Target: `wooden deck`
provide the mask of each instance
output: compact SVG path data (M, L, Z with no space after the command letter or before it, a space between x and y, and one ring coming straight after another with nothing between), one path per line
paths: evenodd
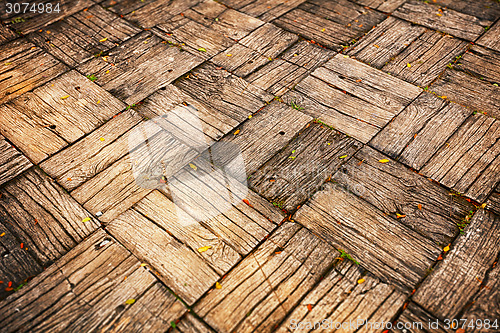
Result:
M286 332L333 331L344 323L342 332L500 332L500 132L500 2L496 0L203 0L59 0L60 13L0 13L0 318L0 332ZM171 177L163 166L161 180L138 181L138 163L163 163L168 158L184 161ZM234 173L213 171L215 166L238 165L238 157L245 164ZM180 107L190 111L188 119L176 115ZM150 130L146 141L136 137L146 129ZM247 178L248 189L237 179L238 175ZM313 329L324 320L333 326ZM165 132L175 132L175 143Z

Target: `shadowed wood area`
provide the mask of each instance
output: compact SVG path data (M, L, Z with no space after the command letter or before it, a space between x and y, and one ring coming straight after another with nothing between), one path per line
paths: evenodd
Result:
M98 332L223 333L247 332L458 333L500 332L500 110L500 1L490 0L42 0L37 3L8 0L0 10L0 332Z

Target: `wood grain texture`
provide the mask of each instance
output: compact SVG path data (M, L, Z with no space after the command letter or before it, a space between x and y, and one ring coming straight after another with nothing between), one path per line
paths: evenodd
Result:
M369 147L364 147L333 176L332 180L358 194L365 200L385 213L395 218L401 223L416 231L444 247L450 243L459 232L457 224L475 207L462 198L450 196L448 191L425 178L409 170L401 164L392 160L386 163L378 162L388 157ZM397 214L404 216L397 218Z
M239 10L240 11L252 16L257 17L264 21L269 22L279 17L304 2L306 0L291 0L286 2L277 0L256 0L244 5L238 4ZM239 1L244 4L249 1ZM226 3L230 4L230 1L223 1Z
M280 57L280 59L284 60L308 70L313 70L318 67L324 64L324 63L335 55L335 52L324 48L322 48L307 41L302 40L297 43L290 48L284 53Z
M351 48L348 50L347 54L373 66L380 69L392 58L396 56L406 48L425 31L425 27L415 26L407 22L391 16L383 21L370 31Z
M486 209L487 209L493 212L498 215L500 215L500 189L498 185L496 189L493 193L492 193L487 201L487 204Z
M173 332L178 333L178 332L183 333L215 333L215 331L210 328L196 317L190 313L187 313L181 320L177 325Z
M394 329L390 332L405 333L448 333L453 331L447 330L443 327L445 323L427 312L413 302L410 302L405 310L401 314L397 319L396 325L393 325ZM395 327L399 324L402 327L400 328ZM405 323L408 328L404 328ZM435 324L437 320L437 325Z
M13 146L0 135L0 185L1 185L16 177L23 172L30 168L32 164L28 159Z
M477 44L500 52L500 22L497 22L497 23L490 27L489 30L478 39Z
M333 329L340 324L346 322L354 322L357 329L357 320L367 321L369 317L371 323L389 322L391 319L403 305L406 296L392 286L381 281L349 261L340 261L301 301L299 305L294 309L276 331L277 333L293 332L299 329L298 323L303 322L301 330L314 331L314 325L325 320L322 328L327 331ZM385 329L367 323L359 326L359 332L381 332ZM359 285L357 281L363 278L364 282Z
M450 100L478 111L487 113L494 117L500 117L499 109L500 105L500 88L460 71L446 69L445 73L428 89L441 96L446 96Z
M109 224L105 229L142 261L148 263L158 274L161 280L187 303L191 305L218 280L219 276L208 264L193 251L173 237L166 231L135 210L130 210L125 212Z
M237 121L239 123L243 122L249 115L253 114L273 99L273 96L256 86L223 70L217 69L212 63L208 62L193 70L190 74L175 82L175 86L179 88L196 100L201 102L207 107Z
M481 285L497 257L500 249L500 218L492 213L480 209L475 214L464 233L453 244L443 261L439 262L414 295L413 300L429 312L439 318L454 318L461 313L472 297L481 289ZM449 306L441 306L446 303Z
M16 145L31 159L36 163L55 153L68 144L73 142L95 129L123 109L125 105L110 94L77 72L70 71L30 93L25 94L10 102L1 106L2 111L0 115L0 129L3 134Z
M329 177L362 146L355 140L325 126L318 123L310 123L302 129L292 141L278 153L251 175L248 184L260 194L272 202L276 203L289 212L293 211L315 193ZM340 158L346 155L348 158Z
M468 44L465 42L431 30L428 30L419 37L407 48L381 69L397 77L411 83L421 86L427 86L439 76L443 72L447 65L451 63L460 55L465 52Z
M129 12L129 8L125 9L127 4L124 3L121 7L128 12L124 17L127 20L143 28L151 28L156 25L164 22L176 15L179 14L200 2L200 0L160 0L156 1L147 3L147 4Z
M41 85L67 70L67 67L52 56L33 44L23 39L18 39L3 45L0 51L0 62L4 65L0 67L0 80L2 84L0 88L0 103L4 103L36 87Z
M27 35L28 39L68 65L74 67L100 53L113 48L117 43L121 43L141 31L123 19L97 5L76 13L52 24L38 29Z
M500 123L493 118L478 113L470 117L422 169L423 174L479 202L483 202L494 189L500 179L498 171L500 167L500 141Z
M96 220L59 186L35 167L3 186L0 192L0 213L1 229L0 234L4 234L0 239L0 247L2 254L0 269L0 280L4 282L0 291L0 297L4 298L13 291L6 291L8 281L12 281L12 288L19 286L24 280L38 274L47 266L70 250L99 226ZM85 221L88 216L90 220Z
M456 67L474 76L492 83L496 83L500 82L500 52L491 50L475 45L473 45L469 51L462 57L456 65Z
M405 2L407 0L357 0L353 1L361 5L367 6L374 9L378 9L380 11L389 13L394 11L395 10Z
M17 36L15 32L7 27L1 24L0 25L0 45L8 42L16 38L17 38Z
M481 20L476 17L449 9L429 4L416 0L408 0L392 14L395 16L427 27L432 29L442 31L451 35L471 41L475 41L484 31L484 27L489 26L494 22L487 20Z
M322 191L317 192L312 199L298 210L293 217L294 220L310 229L336 248L343 249L372 273L383 281L388 281L404 292L410 292L424 276L442 250L434 243L406 226L391 216L387 216L370 204L364 201L341 186L331 183L327 183Z
M313 286L333 261L335 257L335 250L323 242L309 231L296 224L287 222L275 233L262 243L252 255L246 258L220 282L222 288L213 290L199 301L195 307L195 312L199 315L211 326L219 332L231 332L235 330L239 332L273 332L274 328Z
M435 3L443 7L446 7L462 13L477 17L478 19L483 20L496 21L500 16L500 4L493 0L489 0L474 2L470 3L469 1L465 0L436 0Z
M97 78L96 83L129 105L137 103L158 89L164 86L201 63L203 59L194 56L188 52L182 52L177 47L162 43L162 39L147 32L143 32L128 40L120 46L113 49L106 56L93 59L79 66L78 70L87 75L93 75Z
M183 315L187 310L182 303L156 280L152 274L140 266L140 262L115 240L103 231L99 229L59 260L31 281L21 290L0 303L1 312L0 319L5 332L48 332L90 331L97 330L137 332L163 330ZM127 304L127 300L134 300L133 304Z
M64 18L65 17L73 14L93 5L95 3L90 0L62 0L57 2L59 5L59 12L53 11L50 14L46 6L42 13L38 12L34 13L27 8L25 13L20 13L16 14L14 10L8 15L7 10L3 11L1 17L4 23L10 23L9 25L13 30L18 31L25 35L29 33L44 27ZM50 2L52 4L52 8L55 9L56 3L47 0L43 0L36 4L43 3L47 6ZM21 20L12 20L11 22L10 18L21 18ZM24 11L24 5L20 8ZM4 19L9 18L8 21Z
M245 77L264 65L270 63L271 60L254 50L238 43L229 48L216 56L212 60L214 64L227 70L237 76L241 77Z

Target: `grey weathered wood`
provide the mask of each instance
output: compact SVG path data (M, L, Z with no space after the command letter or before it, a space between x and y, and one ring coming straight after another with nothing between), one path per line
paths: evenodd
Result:
M100 2L100 5L107 10L115 13L119 15L125 15L142 7L154 1L154 0L135 1L133 0L107 0Z
M191 225L182 225L178 219L177 212L180 208L158 191L154 191L147 196L135 205L134 209L142 214L180 241L197 253L199 248L210 246L211 248L206 251L199 254L219 275L223 275L234 265L241 259L240 255L220 238L209 230L204 227L193 219Z
M98 230L58 261L32 280L18 292L0 303L1 312L0 321L6 332L55 332L107 330L124 330L128 332L157 331L169 326L171 321L177 321L187 310L182 303L156 280L153 275L140 266L140 262L123 247L103 231ZM130 299L136 300L133 304L125 304Z
M11 292L4 291L7 286L8 282L12 282L12 288L16 288L26 279L39 273L53 261L62 256L96 229L98 225L94 219L83 221L91 215L86 211L60 187L35 167L3 186L0 192L0 234L6 233L0 239L0 247L2 254L0 269L0 280L4 281L0 293L2 299Z
M297 224L286 222L281 228L262 244L258 247L255 253L246 258L225 277L220 283L222 288L213 290L199 301L195 306L195 312L199 315L211 326L219 332L230 332L234 331L243 332L272 332L274 328L314 285L334 260L336 251L306 229L302 228Z
M477 17L478 19L483 20L496 21L500 16L500 4L493 0L489 0L474 2L470 2L466 0L437 0L433 2L443 7L446 7L462 13Z
M39 12L35 13L29 11L29 9L24 13L17 14L13 11L11 14L7 14L5 10L2 14L9 15L13 18L18 17L23 18L23 20L18 22L12 22L10 25L11 28L26 35L31 32L47 26L55 22L80 11L87 7L93 6L94 2L90 0L62 0L58 2L59 4L59 12L52 11L51 13L46 12L40 13ZM43 3L48 4L50 2L55 9L56 3L49 1L41 1L36 4ZM24 9L24 5L20 8Z
M214 64L225 69L239 77L244 77L250 74L260 67L270 62L268 58L254 50L238 43L229 48L216 56L212 60Z
M410 302L407 307L396 320L396 324L393 325L394 329L390 332L405 333L447 333L452 331L450 330L445 330L444 327L445 324L443 320L439 321L439 319L428 313L416 304L414 302ZM400 329L396 327L399 324L402 328ZM405 323L409 328L404 328ZM451 320L454 319L450 319L449 325L451 325ZM437 320L438 325L435 324Z
M294 211L300 204L304 202L321 187L325 180L329 177L361 147L355 140L325 126L318 123L308 123L291 142L276 155L252 174L249 180L249 185L263 196L290 212ZM339 158L347 155L347 158Z
M270 62L246 78L247 81L258 86L276 96L280 96L293 87L308 75L308 71L305 69L296 65L280 59Z
M451 70L447 69L443 75L430 87L430 90L441 96L445 96L450 100L478 111L482 112L486 112L492 116L496 117L500 116L499 108L500 106L500 88L489 83L469 75L461 71Z
M407 0L355 0L355 2L361 5L367 6L374 9L378 9L380 11L389 13L395 10Z
M128 40L119 46L111 50L106 58L102 57L95 58L79 66L78 70L87 75L93 75L97 78L96 83L130 105L140 101L161 87L169 83L201 63L203 59L194 56L188 52L181 52L177 47L162 43L160 38L147 32L144 32Z
M448 191L425 178L409 170L401 164L392 160L386 163L378 162L387 157L371 148L364 147L331 178L340 185L360 195L364 199L385 213L395 218L401 223L418 232L444 247L452 241L459 231L457 226L474 206L462 198L450 196ZM405 216L398 219L396 214Z
M268 102L272 100L273 96L258 87L248 83L244 80L216 67L212 63L208 62L200 66L194 70L187 76L176 82L175 86L210 108L235 120L240 123L264 106Z
M266 23L239 41L239 43L267 57L274 58L298 40L298 36L282 29L270 23Z
M436 180L448 187L452 188L479 202L483 202L496 186L500 178L498 171L500 167L500 143L498 139L500 135L500 122L490 117L478 113L469 118L437 153L427 163L421 171L424 175Z
M12 40L18 37L12 30L7 27L0 24L0 44L3 44Z
M256 29L265 23L265 22L253 17L232 9L229 9L217 17L219 20L214 22L211 26L214 30L219 31L230 38L237 40L239 40L243 38Z
M463 107L454 103L450 103L441 109L430 119L426 122L424 126L408 144L400 155L399 161L419 171L424 165L438 150L472 112L472 110Z
M394 115L398 113L421 93L421 89L384 73L367 65L345 56L338 54L323 66L315 70L312 75L321 79L343 90L379 107Z
M387 216L370 204L351 193L340 185L327 183L322 191L317 192L308 203L301 207L295 214L293 219L310 229L333 246L344 250L381 280L390 282L405 292L409 292L419 283L442 250L433 242L407 227L391 216Z
M135 24L144 28L151 28L156 25L165 22L172 17L179 14L200 2L200 0L159 0L157 1L153 1L130 12L123 6L121 7L128 12L125 16L125 19Z
M496 189L493 193L492 193L487 201L487 204L486 209L487 209L494 212L495 214L500 215L500 188L498 185Z
M481 209L476 212L464 234L459 237L451 247L444 260L439 262L428 277L424 281L413 296L413 300L435 316L442 319L449 318L455 318L469 303L471 299L481 288L482 283L485 279L488 272L497 258L500 247L500 217Z
M66 189L70 191L74 189L104 170L116 161L126 155L129 151L128 137L125 133L130 130L139 123L142 119L132 108L120 114L81 140L41 163L40 167Z
M427 86L439 76L443 72L447 65L453 62L457 56L461 55L466 49L468 45L466 42L456 39L448 35L443 35L434 31L428 30L419 37L407 48L381 69L408 82L421 86Z
M324 64L324 63L335 55L335 52L318 46L304 40L299 42L294 45L284 53L280 58L296 65L304 68L308 70L312 70Z
M243 6L240 4L237 5L239 10L247 14L258 18L264 21L269 22L279 17L304 2L306 0L290 0L285 2L277 0L256 0ZM243 4L248 1L238 1ZM225 3L230 3L230 1L225 1Z
M115 238L141 260L151 265L154 271L158 272L159 278L188 304L191 305L217 281L219 276L203 259L185 245L174 238L166 231L136 211L130 210L125 212L111 222L106 228Z
M187 333L216 333L211 328L201 321L196 317L190 313L187 313L176 326L173 332L178 333L176 332Z
M0 135L0 185L14 178L32 166L32 163L12 145L6 141L4 137Z
M292 10L273 21L274 24L285 29L299 34L309 40L313 40L327 47L339 50L342 44L348 42L357 35L349 28L337 23L331 21L322 17L316 16L308 12L301 9L294 9Z
M234 136L234 132L229 134L221 140L222 144L229 143L236 145L241 151L245 164L247 174L251 174L288 143L296 134L301 129L313 118L282 103L273 100L273 102L247 121L237 128L235 132L239 130L238 134Z
M379 24L352 47L346 53L376 68L381 68L390 60L401 52L424 32L425 28L418 26L414 26L407 22L390 16Z
M287 317L276 331L280 333L297 331L297 327L294 327L291 320L295 320L295 325L302 321L306 331L312 331L313 327L306 328L308 321L312 327L316 323L327 319L323 327L326 331L334 329L336 323L355 322L359 319L366 321L369 317L371 322L389 322L403 305L406 296L390 285L382 282L357 266L349 261L340 261L302 300L298 306ZM376 329L375 325L368 324L364 326L359 326L359 332L381 332L385 329ZM357 281L363 278L364 282L359 285ZM331 328L326 326L331 320ZM311 306L311 312L307 307Z
M0 61L2 65L0 68L0 80L2 84L0 88L0 103L3 103L16 97L48 81L67 70L67 67L61 63L51 55L46 53L41 49L23 39L18 39L3 45L0 51Z
M465 71L481 79L494 83L500 82L500 52L491 50L475 45L473 45L469 51L460 59L456 67Z
M68 144L73 142L87 134L122 110L126 106L103 89L93 83L82 75L75 71L71 71L36 89L32 93L28 93L1 106L0 118L1 130L4 135L16 145L31 159L36 163L55 153Z
M457 37L471 41L475 41L484 31L484 27L489 26L494 22L487 20L481 20L476 17L449 9L429 4L416 0L408 0L392 14L395 16L436 30L445 32Z
M500 22L497 22L497 23L490 27L489 30L478 39L477 44L481 45L500 52Z
M116 43L121 43L141 31L124 20L99 6L96 5L89 8L85 11L80 11L62 20L34 31L27 36L29 40L38 45L46 51L70 66L76 66L98 54L114 47Z

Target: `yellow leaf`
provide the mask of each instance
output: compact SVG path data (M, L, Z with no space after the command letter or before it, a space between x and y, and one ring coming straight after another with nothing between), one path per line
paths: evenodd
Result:
M69 97L71 95L64 95L66 96L62 96L61 99L63 99L63 100Z
M101 137L100 140L101 141L105 141L105 138Z
M82 219L82 222L86 222L91 220L91 218L89 217L85 217L87 218Z
M340 156L339 159L343 159L347 157L349 155L342 155L344 156Z
M226 56L231 57L233 55L231 54L226 54Z
M99 101L98 99L97 104L100 104L100 100Z
M139 266L143 267L147 265L146 263L141 263L141 265Z
M218 282L216 282L216 286L215 284L216 289L221 289L222 287L220 283Z
M125 301L125 304L131 304L135 303L135 299L127 299L129 300Z
M233 135L237 135L240 131L239 129L237 130L233 133Z
M189 165L192 169L196 171L197 169L197 168L194 164L190 163L189 164Z
M252 115L249 115L248 118L251 119L252 117Z
M326 29L324 28L320 31L324 32Z
M2 237L6 234L5 233L4 231L1 235L0 233L0 237Z
M362 278L357 281L359 285L360 284L361 284L365 282L365 280L366 279Z
M441 17L442 15L443 14L437 13L436 15Z
M378 48L381 46L374 44L375 47Z
M210 246L206 246L198 248L198 252L201 253L206 251L212 247Z
M386 163L390 161L387 159L382 159L378 161L381 163Z
M396 217L398 218L402 218L407 216L405 215L404 215L396 213Z
M410 69L411 65L410 63L409 63L407 63L407 67L409 67Z
M486 207L487 203L483 203L480 207L480 208L484 209Z
M443 249L444 252L448 252L450 249L449 245L447 246Z
M98 41L100 42L104 42L109 38L105 37L107 38L104 38Z

